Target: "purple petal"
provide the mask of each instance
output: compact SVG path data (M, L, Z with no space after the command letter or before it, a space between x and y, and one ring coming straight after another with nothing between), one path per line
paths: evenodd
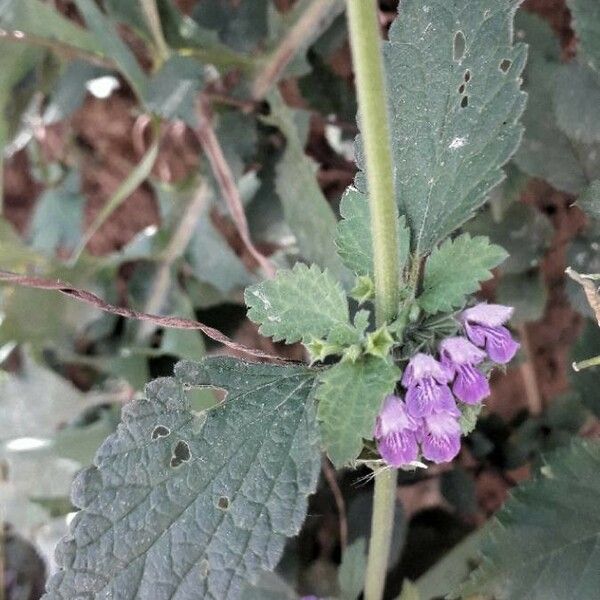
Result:
M406 403L409 414L415 418L420 418L441 411L447 411L452 412L457 410L454 399L450 390L446 384L440 384L432 377L427 377L408 388L406 395Z
M457 417L446 412L442 412L425 418L421 432L421 442L423 457L436 463L442 463L450 461L457 456L460 450L460 442L461 430Z
M442 358L442 362L446 367L448 363L455 363L459 365L466 364L480 364L485 358L485 352L484 352L464 337L456 336L447 338L440 343L440 353Z
M466 327L467 334L473 343L485 348L491 360L500 364L506 364L513 358L520 346L512 337L508 329L502 326L496 327L490 327L483 325L471 325Z
M452 389L455 396L460 400L468 404L477 404L490 395L490 387L487 378L477 369L471 365L462 365L457 368L457 374Z
M496 304L481 303L462 312L460 319L463 322L477 323L491 327L496 327L505 323L511 316L514 310L512 307Z
M401 431L403 432L398 431L390 433L377 439L377 444L378 450L381 456L388 465L398 468L411 462L417 460L419 450L416 437L416 432L408 430Z
M422 353L418 353L412 357L403 375L402 381L402 385L407 388L426 377L433 377L440 383L447 383L449 380L447 373L440 363L430 355Z
M418 429L418 424L407 411L406 404L398 396L392 395L388 395L385 399L381 410L377 418L375 427L374 436L377 438L385 436L394 431L410 430L415 431Z

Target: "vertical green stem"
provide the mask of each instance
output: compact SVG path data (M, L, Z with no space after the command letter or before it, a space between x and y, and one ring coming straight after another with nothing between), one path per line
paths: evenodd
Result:
M139 0L144 17L152 35L157 55L158 67L168 59L170 51L165 39L160 21L160 17L155 0Z
M376 316L379 326L393 318L398 308L399 280L397 210L394 193L393 171L389 122L377 4L375 0L347 0L347 11L360 117L360 126L365 152L373 243L376 297Z
M395 318L398 309L399 291L399 280L397 210L394 193L393 171L390 133L377 4L376 0L347 0L347 11L360 116L360 125L365 153L374 255L376 319L379 326ZM384 590L393 526L397 472L393 469L376 472L371 535L365 585L365 600L381 600Z

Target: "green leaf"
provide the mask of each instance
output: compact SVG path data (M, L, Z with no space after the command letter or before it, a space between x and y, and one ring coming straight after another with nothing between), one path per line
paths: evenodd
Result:
M543 279L542 273L538 270L529 270L521 273L511 274L503 274L499 281L495 296L498 303L514 307L514 313L510 322L514 325L542 319L548 297L548 291Z
M365 537L356 540L350 545L346 549L343 554L341 564L338 571L338 576L341 600L356 600L360 595L364 586L367 559L366 554L367 542Z
M402 591L400 595L397 600L422 600L418 587L414 583L407 579L404 579L402 587Z
M597 568L597 556L600 546L600 515L597 509L597 501L600 496L600 444L596 441L577 440L570 448L561 450L549 456L537 479L517 487L512 497L498 514L483 543L483 562L453 597L467 597L473 594L488 594L502 600L565 598L572 600L588 600L597 596L600 572Z
M41 196L36 205L32 220L30 234L32 247L54 256L57 250L73 250L81 238L83 222L83 211L85 200L80 191L79 173L72 171L66 178L59 187L47 191Z
M99 8L93 0L75 0L76 5L90 30L94 35L101 48L103 54L113 59L122 73L129 81L140 97L144 95L147 84L147 79L135 56L119 35L115 25Z
M418 300L420 306L430 314L443 311L448 311L462 306L466 296L479 289L479 282L484 281L492 277L491 269L495 268L508 256L505 250L499 246L490 244L488 237L472 237L468 234L463 234L453 240L448 239L438 248L434 249L426 264L424 274L423 291Z
M515 156L515 161L521 170L531 176L543 178L556 188L569 193L578 193L586 184L586 174L580 162L581 152L576 151L571 140L559 129L548 101L554 96L556 74L560 68L560 46L550 26L539 17L520 11L517 20L517 26L519 37L529 44L529 59L525 74L526 88L528 95L527 108L523 117L525 133L521 146Z
M385 361L374 357L363 357L355 362L343 361L326 370L319 378L320 384L317 390L317 397L319 401L318 415L323 443L329 456L336 466L340 467L357 458L363 447L363 438L372 439L375 420L385 396L392 393L400 374L399 369Z
M558 71L553 101L558 125L561 129L570 138L586 144L600 142L600 74L587 67L572 63L561 67Z
M297 533L306 513L308 495L314 491L320 467L320 459L312 393L314 374L306 368L244 363L232 358L212 358L199 363L180 363L176 368L176 378L160 379L147 386L147 398L135 401L123 410L123 422L115 434L107 439L97 453L93 467L82 472L73 485L73 502L82 509L71 525L70 535L58 546L57 559L62 569L48 584L47 600L74 598L84 591L90 598L109 597L120 598L235 599L240 597L247 581L276 566L286 538ZM191 412L186 394L188 387L211 386L227 389L228 397L218 408L202 413Z
M374 271L372 241L370 223L370 215L368 201L366 196L354 188L348 188L342 198L340 205L340 213L343 219L338 223L335 242L339 256L347 267L358 275L373 275ZM403 269L408 259L410 242L410 233L405 224L405 218L401 217L398 225L399 241L398 253L399 257L399 268Z
M592 182L589 186L579 197L576 204L581 207L589 216L596 219L600 219L600 179Z
M420 0L405 0L401 5L399 16L392 25L385 49L390 105L393 151L395 158L395 186L400 214L405 214L412 233L411 247L422 255L427 254L441 240L474 215L474 211L484 203L488 194L503 178L502 167L517 149L522 129L518 123L525 104L525 94L520 91L521 74L526 58L526 48L522 43L512 46L512 20L520 0L455 0L443 3L425 3ZM358 180L360 191L366 191L363 174Z
M291 270L280 270L273 280L267 280L257 285L247 288L244 295L250 320L260 325L260 333L277 341L283 340L288 344L302 340L309 341L313 338L323 338L336 326L349 324L349 311L346 297L341 287L327 271L322 271L315 265L309 266L299 263Z
M148 109L166 119L181 119L192 128L197 126L197 120L195 103L198 92L203 84L204 76L204 67L194 59L176 55L169 59L155 76L149 81L144 103Z
M271 114L267 122L279 128L285 136L287 143L286 148L276 168L276 189L282 203L285 220L295 237L301 254L307 261L328 269L337 279L344 279L347 274L337 254L334 242L337 221L331 208L319 187L316 177L316 165L305 153L292 110L285 105L279 94L273 93L268 97L271 108Z
M600 73L600 6L596 0L567 0L573 19L573 26L577 34L579 41L579 47L581 53L591 67Z
M576 372L572 370L569 377L572 387L578 394L583 404L593 412L596 416L600 417L600 396L598 392L598 383L600 375L600 367L595 366ZM591 320L587 320L583 331L580 335L571 353L571 358L573 362L578 362L600 356L600 330L597 324Z
M58 11L49 5L39 0L4 0L0 5L0 26L7 30L16 30L49 40L53 40L94 53L102 54L101 42L89 32L61 15Z

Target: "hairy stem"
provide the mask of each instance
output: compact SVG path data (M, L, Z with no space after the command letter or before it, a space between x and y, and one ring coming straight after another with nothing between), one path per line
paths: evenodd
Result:
M371 529L371 534L369 546L364 595L365 600L381 600L383 596L393 530L393 523L396 499L397 479L397 471L393 469L385 469L376 473Z
M360 126L365 151L374 257L376 318L379 326L391 320L398 310L399 281L397 209L395 201L390 132L377 8L375 0L347 0L347 10L360 117Z
M391 143L377 4L376 0L347 0L347 11L360 117L360 126L365 152L374 258L376 319L378 326L390 321L397 315L399 297L398 220L394 191ZM365 586L365 600L382 600L384 589L392 534L397 474L395 470L386 469L376 473L371 534Z
M140 4L143 14L152 36L157 56L158 67L167 60L170 54L170 50L166 42L163 32L159 14L156 3L156 0L140 0Z

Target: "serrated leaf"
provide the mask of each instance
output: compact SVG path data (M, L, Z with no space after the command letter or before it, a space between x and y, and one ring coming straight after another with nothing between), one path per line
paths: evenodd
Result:
M348 188L342 198L340 205L340 212L342 219L337 226L337 232L335 241L339 255L345 265L357 275L374 275L372 239L370 224L370 214L367 196L353 188ZM401 217L398 224L399 246L398 250L399 268L403 269L407 262L410 248L410 233L406 225L405 217Z
M596 219L600 219L600 179L591 183L577 199L577 205L581 207L589 216Z
M337 254L334 242L337 221L333 212L318 184L316 177L316 164L304 153L302 137L299 133L292 110L285 105L280 95L273 93L268 97L272 112L267 122L279 128L286 138L286 148L276 167L276 189L282 204L285 220L295 237L301 254L307 261L328 269L336 277L342 280L348 275Z
M260 325L260 333L277 341L283 340L287 343L293 343L301 340L309 341L313 338L324 338L336 326L349 324L349 311L346 297L341 287L327 271L321 271L316 265L308 266L298 262L292 270L280 270L274 279L265 281L257 285L247 288L244 295L249 319Z
M577 440L570 448L559 451L549 456L539 478L516 488L512 497L498 514L484 541L482 564L452 598L467 597L473 594L489 594L500 600L546 600L550 598L568 598L572 600L589 600L596 597L600 581L600 572L597 567L597 556L600 549L600 516L597 509L597 500L600 495L600 444L596 441Z
M554 95L556 75L560 67L560 47L558 41L549 25L539 17L520 11L517 20L517 30L520 38L529 44L529 58L525 73L526 89L528 96L527 108L523 117L525 132L521 146L515 156L515 162L521 170L531 176L543 178L556 188L569 193L577 193L587 184L586 174L580 162L580 153L576 152L571 141L558 127L548 100Z
M567 65L562 65L558 71L554 95L554 107L558 126L570 138L585 144L600 142L600 75L588 67L572 63Z
M520 91L520 77L526 58L526 46L512 43L512 20L520 0L500 2L496 0L454 0L442 3L405 0L400 6L398 17L392 25L385 51L390 105L393 152L395 159L395 186L400 214L405 214L412 233L411 247L425 255L440 241L471 217L476 209L484 203L487 195L503 178L502 167L517 149L522 129L518 122L525 104L525 94ZM365 191L364 179L359 177L359 189Z
M246 363L230 358L212 358L199 363L180 363L176 368L176 378L160 379L147 386L147 398L134 402L123 409L123 421L116 433L105 441L95 457L94 466L84 471L74 483L73 502L82 508L71 525L70 535L57 548L58 563L63 569L49 581L46 600L71 599L85 593L87 598L150 598L154 600L239 599L247 581L266 569L273 569L283 549L285 538L296 533L304 519L308 495L314 491L321 463L312 394L314 374L305 367L286 367ZM204 413L192 413L185 392L190 386L212 386L227 389L228 397L219 407Z
M580 51L590 66L600 73L600 4L595 0L566 0L573 18L573 26L579 39Z
M479 289L479 283L492 277L491 269L495 268L508 256L505 250L499 246L490 243L488 238L481 236L472 238L469 234L463 234L453 240L449 239L433 251L426 263L424 274L423 291L418 300L420 306L430 314L438 312L447 311L460 307L465 302L465 297Z
M338 571L338 577L341 600L356 600L360 595L364 586L367 559L366 555L367 541L364 537L356 540L344 550L342 561Z
M363 438L372 439L375 420L385 396L392 393L400 374L399 369L385 361L374 357L363 357L354 362L343 361L326 370L319 378L320 384L317 390L317 396L319 400L318 415L323 443L330 458L336 466L340 467L357 458L363 447Z

